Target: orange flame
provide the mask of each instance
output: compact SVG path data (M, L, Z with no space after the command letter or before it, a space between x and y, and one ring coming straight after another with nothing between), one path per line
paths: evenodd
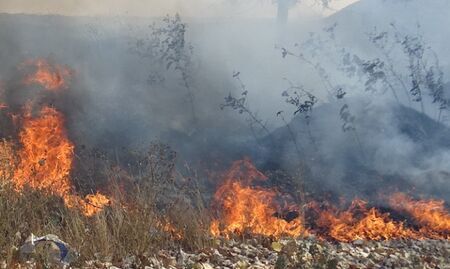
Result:
M30 109L27 107L23 120L24 122L19 136L22 147L19 153L19 163L14 175L15 185L20 188L28 184L31 188L50 190L54 193L63 196L68 194L71 190L69 175L73 164L74 146L67 137L64 125L64 120L62 114L50 107L43 107L40 113L40 117L36 118L32 117Z
M419 238L416 232L405 227L403 222L396 222L390 219L388 214L382 214L377 209L373 208L368 209L365 201L357 199L352 202L349 208L345 211L340 212L334 208L324 210L318 209L317 204L313 203L310 205L319 215L315 222L319 229L325 231L325 236L330 237L336 240L344 242L350 242L358 239L369 240L387 240L395 238Z
M86 216L92 216L101 210L105 205L109 204L109 199L105 196L101 194L89 195L83 200L79 197L72 194L72 188L69 176L73 165L74 150L74 146L68 137L64 125L64 118L62 114L55 109L47 106L42 108L39 117L35 118L32 116L31 109L27 108L24 114L22 130L19 134L20 141L22 146L18 154L19 162L13 176L14 182L18 190L23 189L26 185L39 190L43 190L62 197L68 207L73 207L78 206Z
M25 85L37 84L43 87L48 90L55 91L60 89L67 88L67 84L66 80L71 76L71 72L68 68L57 65L52 65L43 59L38 59L34 60L30 60L25 62L25 66L31 66L35 68L35 72L27 76L24 81Z
M170 235L173 239L178 240L180 240L184 238L183 231L180 230L174 225L169 221L157 221L157 225L161 230L162 231Z
M104 195L100 193L95 193L97 194L91 194L86 196L84 201L82 203L82 209L83 213L87 216L93 216L99 213L106 205L110 204L110 202L109 198Z
M356 198L346 210L341 210L336 207L326 203L322 204L312 202L307 205L308 211L307 219L312 228L305 229L301 219L295 218L289 222L279 217L279 201L280 195L275 189L266 189L253 185L257 181L263 182L268 179L252 165L249 160L236 161L225 175L223 183L217 190L214 196L214 204L219 210L219 218L212 220L210 227L210 233L214 236L250 233L259 235L276 237L287 236L299 236L303 234L315 233L322 237L343 242L351 242L358 239L365 240L416 239L450 239L450 214L445 207L444 201L430 200L422 200L416 201L401 193L390 196L388 200L392 209L399 213L406 213L416 222L412 226L410 222L392 219L389 213L384 213L374 207L369 207L367 202ZM294 207L290 205L281 209L282 211Z
M420 231L423 235L433 238L443 238L450 239L450 213L445 209L444 201L436 200L420 200L416 201L402 193L394 193L389 199L389 203L392 208L398 211L407 213L414 219L417 224L421 226Z
M284 235L289 236L299 236L305 233L301 220L297 218L289 222L283 219L276 217L277 213L275 202L278 194L275 190L265 189L249 186L256 181L263 181L267 179L262 173L257 170L249 160L236 161L225 176L224 184L219 187L214 196L215 202L220 206L221 212L221 216L220 220L213 220L210 229L211 234L215 236L222 235L228 236L234 233L241 234L248 232L254 234L268 236L279 237Z

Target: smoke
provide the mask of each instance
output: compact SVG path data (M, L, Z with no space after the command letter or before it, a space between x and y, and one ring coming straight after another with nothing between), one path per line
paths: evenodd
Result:
M188 19L191 9L198 13L207 6L199 1L186 6L171 5L157 14L178 10L186 11L175 24L173 15L169 20L128 17L80 17L13 15L0 14L0 56L2 60L0 78L9 94L5 99L8 104L24 105L29 96L22 94L22 85L15 83L21 75L18 66L26 60L43 57L75 70L69 89L61 96L44 96L41 102L50 102L66 115L69 132L75 144L121 152L125 149L145 149L152 140L167 142L179 152L182 160L202 166L221 161L225 167L230 161L250 155L265 169L284 169L292 173L304 164L303 177L325 191L352 196L371 195L386 186L404 190L419 189L421 193L448 199L449 152L447 123L436 116L439 111L428 93L422 97L426 113L421 113L419 102L410 103L400 83L391 83L398 95L398 102L392 95L388 84L378 79L367 84L369 71L362 75L350 69L375 58L383 58L379 51L368 39L367 33L378 27L379 31L393 31L388 24L392 18L380 16L397 5L367 0L323 21L311 20L292 23L280 28L273 19ZM407 19L420 5L432 9L437 7L418 1L403 2L395 24L399 32L417 36L416 18ZM288 87L292 97L299 87L311 92L318 100L306 118L303 112L294 116L295 107L281 95ZM443 58L439 44L443 35L436 39L444 24L432 24L425 19L421 31L428 45L435 48L446 80L449 59ZM272 133L267 135L257 126L248 122L248 115L232 109L219 109L229 94L238 98L246 97L246 106ZM393 64L404 81L408 81L408 60L398 43ZM94 4L78 5L74 14L95 14L99 7ZM32 5L20 6L20 1L11 2L3 1L2 10L36 9ZM141 11L141 4L128 2L126 6L114 5L109 14L115 14L114 9ZM356 15L369 11L377 14L360 24ZM361 60L345 65L342 58L347 53ZM56 12L66 14L70 1L63 6L55 4ZM344 98L335 98L339 90L345 91ZM369 85L378 90L368 92ZM396 80L391 74L387 81ZM387 62L383 70L389 72ZM178 39L181 32L185 38ZM239 82L234 75L239 74Z
M0 3L0 12L12 13L39 14L55 14L69 16L124 16L147 17L160 17L170 14L181 13L184 17L197 18L264 18L275 17L277 11L275 2L270 0L252 0L248 1L230 0L192 0L188 2L181 0L150 0L146 1L134 0L100 0L96 1L82 0L78 1L68 0L64 1L50 0L35 1L19 0L5 0ZM291 17L295 18L316 15L329 14L341 9L350 4L359 0L342 0L330 3L330 7L326 9L322 9L315 0L305 0L295 7L291 9Z

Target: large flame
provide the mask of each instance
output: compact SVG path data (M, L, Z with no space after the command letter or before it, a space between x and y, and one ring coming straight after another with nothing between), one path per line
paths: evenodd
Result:
M73 163L74 151L74 146L68 138L64 126L64 119L61 113L50 107L44 107L40 112L40 116L36 118L32 117L31 109L27 108L23 118L23 125L19 135L20 140L22 147L19 153L19 163L14 175L15 185L20 188L28 184L31 188L50 190L56 194L63 196L67 195L71 190L71 186L69 176Z
M19 136L21 146L18 153L18 162L13 174L13 180L16 187L19 191L26 186L53 194L62 197L67 207L78 207L85 215L90 216L94 215L110 202L107 197L99 193L88 195L84 199L74 194L70 180L70 173L73 165L74 153L74 145L69 139L64 124L64 116L54 108L45 106L41 109L37 117L32 116L31 105L27 105L22 117L16 115L12 118L16 122L21 121L21 130ZM67 88L69 79L72 73L69 68L50 63L44 59L38 59L25 61L21 66L31 71L22 82L27 85L36 84L49 91L54 91ZM6 105L0 104L0 109L8 107Z
M34 60L29 60L24 63L25 66L29 66L34 68L35 70L23 80L26 85L38 84L46 89L54 91L60 89L67 87L67 79L71 76L71 72L68 68L58 65L53 65L44 59L38 59Z
M278 195L275 190L252 186L252 182L263 181L267 179L262 173L257 170L249 160L236 161L225 176L224 183L218 189L214 196L215 202L218 206L220 211L220 220L214 220L211 225L210 231L214 236L223 235L227 236L235 233L240 234L247 233L269 236L279 237L283 235L290 236L298 236L305 232L300 218L296 218L289 222L287 220L277 217L278 213L275 201Z
M100 193L88 195L84 200L78 196L73 194L73 192L69 176L73 165L74 151L74 145L69 139L66 131L64 127L64 118L62 114L55 109L47 106L43 106L38 117L33 117L31 108L27 107L22 119L23 121L22 128L19 134L21 145L18 155L19 162L14 172L13 179L17 189L20 190L27 186L36 189L45 191L61 197L68 207L76 207L81 209L85 215L90 216L94 215L110 202L108 198Z

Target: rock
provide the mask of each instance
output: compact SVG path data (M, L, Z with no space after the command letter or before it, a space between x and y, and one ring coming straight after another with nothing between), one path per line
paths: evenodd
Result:
M353 244L357 246L363 246L365 243L365 241L360 239L353 241Z
M236 267L239 269L246 269L250 266L249 265L246 261L240 260L242 261L238 261L236 264Z
M236 241L228 242L224 240L223 244L195 253L188 253L181 249L177 249L161 251L155 256L148 254L145 262L133 256L123 259L122 268L143 268L144 264L149 268L162 269L182 268L203 269L219 268L224 269L258 269L275 268L279 269L290 268L402 268L441 268L450 269L448 265L448 259L450 251L450 243L445 240L426 240L422 241L408 240L397 240L381 242L364 241L362 246L358 242L346 243L329 243L313 239L283 240L275 241L282 246L280 251L277 244L265 244L267 248L254 239L243 242ZM110 262L90 261L85 263L85 268L91 269L98 268L114 268ZM24 268L34 268L31 262ZM4 269L8 266L0 264Z
M280 255L277 260L275 264L275 269L285 269L287 266L287 259L285 255Z
M281 252L281 251L283 247L283 245L279 242L276 241L272 242L271 246L273 250L277 252Z

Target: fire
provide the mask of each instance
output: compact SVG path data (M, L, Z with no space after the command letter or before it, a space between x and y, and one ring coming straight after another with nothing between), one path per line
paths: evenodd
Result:
M23 115L12 115L13 122L20 127L19 137L20 145L17 155L17 164L14 164L12 176L13 182L19 192L26 186L62 197L68 208L78 207L86 216L95 215L111 202L109 198L99 193L87 195L84 199L74 193L70 179L70 174L73 167L74 155L74 145L68 137L64 124L64 115L51 106L43 106L37 115L33 115L31 105L32 99L25 107ZM27 85L37 84L49 91L54 91L67 88L67 84L72 72L68 68L50 63L43 59L26 61L21 67L33 70L22 82ZM0 103L0 109L8 108L6 104ZM6 173L2 166L1 176Z
M74 146L68 137L64 125L64 118L62 114L55 109L45 105L41 110L38 117L33 117L30 108L27 108L24 114L22 129L19 134L21 145L18 155L19 162L14 172L13 178L15 186L19 191L26 186L36 189L45 191L58 196L62 197L65 203L69 207L79 207L86 216L91 216L97 213L110 202L108 198L102 194L88 195L84 200L78 196L73 194L72 186L70 180L70 173L73 165L74 151Z
M170 221L165 220L163 221L157 221L157 225L161 230L162 231L170 235L173 239L180 240L184 238L183 232L170 222Z
M104 195L100 193L95 193L97 194L91 194L86 196L84 201L82 203L83 207L82 208L83 213L87 216L93 216L99 213L106 205L110 204L110 202L109 198Z
M224 183L219 188L214 196L214 201L220 208L220 220L214 220L210 227L211 234L215 236L222 235L228 236L234 233L241 234L248 232L254 234L268 236L279 237L284 235L289 236L299 236L305 233L301 220L297 218L289 222L286 220L277 217L278 213L276 201L279 195L275 190L251 186L254 182L267 180L267 177L257 170L249 160L236 161L225 176Z
M443 237L450 240L450 213L446 210L444 201L436 200L415 200L402 193L394 193L389 199L389 203L392 208L398 211L403 212L411 216L420 227L420 232L428 237L435 238L439 238Z
M14 180L17 187L21 188L28 184L31 188L50 190L54 193L63 197L71 191L71 186L69 176L73 164L74 150L74 146L68 138L64 126L64 119L61 113L60 113L52 107L43 107L38 118L33 118L30 109L27 108L24 116L22 129L19 134L19 136L22 147L18 155L20 161L14 175Z
M397 222L390 219L387 213L383 214L374 208L367 209L367 202L359 199L355 199L346 211L339 211L333 207L323 210L319 209L316 203L309 205L315 210L318 217L315 221L319 231L325 232L325 237L329 237L342 242L351 242L358 239L367 240L387 240L397 238L419 238L416 232L405 227L403 222Z
M430 200L414 200L401 193L395 193L387 199L394 212L406 214L410 217L413 223L407 218L400 220L394 219L390 214L373 207L369 207L367 202L360 199L354 199L346 209L341 209L328 203L309 202L306 206L307 210L305 218L308 222L303 222L299 215L298 210L292 210L293 205L281 206L280 197L282 197L277 190L261 187L262 183L255 186L255 182L264 183L268 178L257 170L249 160L236 161L225 175L223 183L217 190L214 196L214 205L218 208L219 216L211 222L210 233L214 236L229 236L233 234L241 235L247 233L273 237L290 236L294 237L313 233L325 239L331 239L343 242L352 242L359 239L364 240L419 239L450 239L450 214L445 207L444 201ZM288 221L280 217L280 212L287 212L296 212L296 217Z
M53 65L43 59L32 60L26 61L24 65L34 67L35 71L24 79L24 84L28 85L37 84L45 88L45 89L55 91L67 87L67 79L71 76L71 72L68 68L57 65Z

